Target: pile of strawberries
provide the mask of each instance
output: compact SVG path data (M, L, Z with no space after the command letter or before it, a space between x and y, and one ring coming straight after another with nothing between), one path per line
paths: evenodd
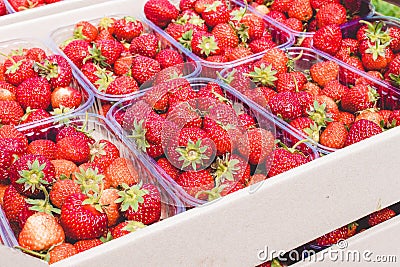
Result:
M374 82L358 75L348 69L342 67L333 61L317 61L309 54L310 50L298 48L291 56L280 49L269 49L264 56L248 64L233 68L223 80L258 104L268 109L303 135L328 148L337 149L350 145L380 133L385 130L399 125L400 115L399 106L386 105L385 96L380 96L378 88Z
M35 122L48 119L53 115L60 115L72 112L84 104L88 97L86 92L82 90L73 77L71 67L66 59L60 55L52 54L48 54L40 47L20 48L11 51L8 55L2 54L3 60L0 64L0 123L3 125L15 125Z
M139 90L139 86L148 80L162 70L177 65L182 65L186 59L181 53L169 47L162 47L160 36L150 31L141 21L129 16L120 18L103 17L99 22L93 23L86 21L81 21L75 24L74 28L73 35L62 44L60 44L62 50L65 54L79 69L99 92L109 95L125 95L134 93ZM178 71L175 75L180 75L182 70Z
M400 29L399 24L387 23L383 20L375 19L370 19L366 21L361 20L354 26L341 29L336 25L330 25L317 31L313 38L313 46L319 50L334 56L341 61L360 71L364 71L369 75L378 80L384 81L396 87L400 88Z
M313 33L317 30L327 25L334 24L341 25L351 20L355 20L368 14L369 10L368 2L361 0L289 0L252 0L248 1L255 10L275 20L295 32L295 34L300 36L304 32L308 32ZM310 40L308 37L307 40L302 46L307 46Z
M202 59L212 62L221 63L228 62L248 57L254 54L262 52L267 49L277 46L277 42L288 42L288 34L280 30L275 29L273 37L268 24L261 17L250 12L246 8L237 6L232 1L210 0L183 0L179 2L179 10L167 0L152 0L145 2L144 11L147 19L148 19L158 26L189 50Z
M71 122L67 125L59 125L46 130L46 138L37 134L37 129L31 129L29 139L12 126L4 126L0 128L0 182L2 207L19 243L19 247L22 251L53 263L60 260L124 235L137 230L160 220L161 212L161 197L159 189L153 184L142 182L139 171L130 159L122 156L116 143L100 138L96 140L91 137L84 124Z
M62 1L63 0L8 0L8 1L12 7L16 12L18 12L34 8L47 5L50 4Z
M269 130L272 122L254 112L243 104L232 95L215 82L201 79L188 80L184 78L177 78L157 84L123 108L116 111L113 115L120 124L129 138L133 140L139 150L145 152L156 161L159 167L191 196L203 200L212 200L306 163L312 159L312 155L307 152L288 147L281 142L275 146L274 133ZM293 136L290 144L299 141Z

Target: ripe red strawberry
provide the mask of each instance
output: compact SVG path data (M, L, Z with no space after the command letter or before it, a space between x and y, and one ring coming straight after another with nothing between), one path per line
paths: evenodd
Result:
M118 224L118 225L111 229L111 231L113 239L115 239L128 234L136 231L145 227L146 225L140 222L136 221L125 221Z
M88 142L84 141L83 139L71 136L72 137L66 137L61 139L56 142L57 148L57 159L62 159L69 160L77 164L80 164L86 162L90 159L90 150Z
M330 3L325 5L324 5L318 10L315 18L317 23L317 27L319 28L323 28L323 27L328 25L335 24L339 25L342 24L346 22L346 9L344 6L339 3Z
M267 168L269 164L271 164L268 173L268 177L272 177L292 169L309 162L309 159L297 150L294 148L278 148L274 150L272 162L267 161Z
M202 18L209 27L213 27L220 23L226 23L229 21L230 17L229 11L227 6L225 2L217 0L216 0L211 4L205 4L205 9L202 13L201 11L201 16Z
M200 196L195 196L199 193L203 191L210 190L214 187L214 179L208 170L202 170L198 171L194 171L184 172L178 177L176 181L178 185L179 185L190 195L194 197L202 197Z
M394 53L396 53L400 52L400 28L398 27L388 27L388 31L390 38L390 44L389 44L391 49L392 49Z
M0 81L0 99L1 101L8 100L16 100L15 93L16 95L16 87L9 83L5 81ZM0 68L1 70L1 66Z
M27 196L35 198L43 196L42 186L49 190L51 184L55 182L55 171L54 167L50 161L45 157L41 155L29 155L29 154L19 158L16 162L14 162L10 169L10 179L13 186L19 193Z
M50 189L49 195L51 202L55 207L60 208L61 208L65 201L68 196L75 193L81 193L81 190L78 184L72 180L68 179L58 179L53 185L51 191ZM68 173L63 175L68 175L69 177Z
M241 59L247 57L251 56L253 54L249 48L243 46L239 46L230 50L230 51L227 57L228 59L228 61L233 61Z
M181 54L175 50L169 49L164 49L157 53L157 54L155 58L159 63L161 67L161 69L165 69L179 64L183 64L185 62L184 61Z
M319 9L324 5L331 3L340 3L340 0L310 0L310 3L313 9Z
M125 158L119 157L112 162L107 168L105 172L106 179L110 181L112 187L116 188L121 185L126 184L130 186L135 185L139 180L139 176L138 172L134 166L131 161Z
M74 246L78 254L79 253L85 251L98 246L104 243L99 239L97 238L93 239L90 239L80 240L75 243Z
M91 162L92 162L101 166L101 168L105 170L114 160L120 156L120 154L119 150L114 144L107 140L103 139L102 139L91 145L90 144L90 148Z
M339 71L339 66L336 62L330 61L324 61L313 64L310 69L310 73L312 78L316 83L322 87L323 87L329 82L337 79Z
M26 151L28 145L28 141L27 137L15 128L15 126L11 125L3 125L0 129L0 144L6 145L9 151L12 151L14 154L21 155Z
M85 195L81 193L69 195L66 199L61 208L60 222L65 232L66 237L76 240L89 239L97 238L103 235L107 229L107 215L102 211L97 210L93 201L90 204L90 199Z
M124 190L119 193L120 197L115 203L121 203L121 209L123 216L127 219L141 222L145 224L151 224L160 220L161 212L161 196L156 186L149 184L142 184L134 185L130 187L124 183L122 186Z
M132 65L132 56L122 56L116 60L114 64L114 73L119 76L127 74L130 70ZM87 64L89 64L88 62Z
M367 110L360 111L357 115L355 119L355 121L357 121L363 119L369 120L376 123L377 125L381 125L384 120L384 119L380 113L377 110L373 109L365 109Z
M166 27L171 21L177 19L177 18L179 14L179 10L172 4L167 0L149 0L151 1L147 1L144 7L144 13L147 19L151 21L158 26L162 28Z
M120 196L119 195L119 190L114 188L110 188L103 191L99 201L99 204L103 206L103 209L107 216L108 222L108 227L110 227L116 225L121 217L119 209L120 209L120 205L115 202Z
M106 90L106 94L116 95L120 95L131 94L138 91L139 90L139 86L136 80L129 76L127 76L123 75L125 76L120 76L116 78L108 85Z
M285 23L284 22L287 18L287 16L283 13L279 11L273 10L270 11L265 15L281 23Z
M301 32L303 31L303 25L301 21L299 19L295 18L289 18L284 21L284 25L288 27L290 29L294 31Z
M239 38L235 31L235 30L230 24L226 23L219 23L212 29L211 33L215 38L217 42L218 46L225 48L223 49L237 47L239 43Z
M276 89L278 93L281 92L291 91L292 92L297 92L303 89L304 84L307 82L307 77L306 79L305 75L300 72L290 72L286 73L278 74L277 77Z
M42 155L46 157L47 159L51 160L55 159L56 146L54 142L50 140L47 140L42 139L38 140L35 140L31 142L28 146L27 153L29 154L38 155Z
M90 144L92 144L96 141L95 140L91 138L90 134L85 129L85 124L81 127L79 127L71 125L64 127L60 130L58 132L56 136L56 143L60 141L62 139L66 137L72 137L81 139Z
M133 38L137 37L141 34L142 34L144 28L142 22L132 17L128 16L125 17L120 19L115 20L113 24L113 34L117 40L122 41L131 42Z
M347 87L339 82L339 81L335 79L336 80L332 80L325 84L325 86L321 92L323 94L331 98L336 101L337 101L341 100L342 96L347 92L348 88L349 87Z
M18 102L16 101L0 101L0 123L3 125L7 125L9 124L14 125L18 125L24 114L24 112L22 108Z
M263 52L272 48L276 46L276 42L275 44L273 41L266 38L262 38L251 41L249 44L249 47L253 54Z
M108 39L106 40L99 40L95 42L89 50L90 55L84 59L84 63L88 60L92 60L94 63L99 65L105 67L112 65L121 55L123 51L123 45L119 42L113 39L109 40Z
M357 55L359 50L359 44L357 40L355 39L349 38L345 38L342 40L342 44L339 50L335 56L336 58L341 59Z
M139 84L143 84L144 83L151 78L156 74L161 71L161 67L159 63L154 59L148 57L142 56L138 56L132 59L132 66L131 70L132 76Z
M51 264L62 260L72 256L78 253L78 252L74 246L75 245L73 245L69 243L63 243L56 246L52 249L49 252L49 256L50 258L48 263Z
M217 163L211 167L215 170L213 174L215 178L217 184L228 182L236 183L240 182L242 184L246 183L250 178L250 166L248 162L247 163L247 158L244 158L239 155L235 154L231 155L227 154L222 157L218 157L215 163Z
M294 0L290 6L288 12L288 16L291 17L299 19L301 21L306 22L311 19L312 15L313 15L313 11L309 0Z
M72 69L69 64L67 60L62 56L58 55L51 55L40 62L34 62L34 68L36 72L38 72L39 76L46 78L49 82L52 88L64 86L69 86L72 81Z
M195 4L197 0L183 0L179 1L179 8L181 11L190 10L194 9Z
M76 23L74 27L74 30L73 35L74 39L80 39L84 40L88 42L92 42L95 41L98 35L98 30L96 26L95 26L91 23L87 21L81 21L77 23Z
M26 51L25 56L29 59L33 60L37 62L41 62L42 61L46 58L47 58L46 52L41 48L37 47L32 47L34 48L30 48Z
M318 103L320 106L325 105L325 110L327 114L328 114L332 121L337 121L339 116L339 110L338 106L335 101L331 98L327 96L323 95L318 95L320 96L316 96L315 99ZM322 116L322 120L326 117ZM316 117L317 119L318 117L318 116ZM313 119L316 120L315 118ZM320 124L321 125L324 123Z
M22 56L13 56L4 61L4 65L5 73L4 71L5 80L15 86L17 86L23 82L25 80L32 77L36 77L37 75L33 69L33 67L34 61L26 58Z
M320 144L324 145L324 146L332 148L337 149L343 148L348 134L347 130L345 126L342 122L330 122L320 136Z
M318 142L320 137L320 126L319 128L312 119L308 117L298 117L290 122L289 124L296 129L301 133L306 136Z
M51 96L51 90L50 85L46 79L37 77L27 79L23 82L17 87L17 94L16 94L18 101L24 109L29 107L33 109L47 109L50 104Z
M287 65L289 60L287 56L283 50L277 48L274 48L267 50L263 57L262 56L262 60L271 64L272 64L273 68L274 69L278 71L278 73L283 73L287 72Z
M38 212L29 217L26 222L18 238L18 242L21 247L31 250L41 251L46 250L64 241L65 237L64 230L58 222L56 218L46 213L42 212Z
M84 62L83 62L85 58L86 58L90 55L89 50L90 46L89 42L82 40L74 40L69 43L63 48L63 51L68 58L79 68L83 67Z
M305 92L306 92L312 95L312 96L316 96L320 94L321 94L321 88L316 84L312 82L307 82L304 86L303 88Z
M317 49L331 55L335 55L339 50L341 46L342 40L342 34L341 30L339 26L335 24L332 24L321 28L316 31L313 37L313 46Z
M348 68L343 68L345 67L340 66L339 71L339 78L342 83L349 84L355 84L355 82L360 76L353 71ZM353 57L346 57L342 59L345 63L359 70L364 71L364 69L362 63L360 59L352 56Z
M51 160L51 161L55 168L55 175L56 179L58 179L62 177L60 176L64 176L68 178L71 178L73 173L79 170L78 169L76 165L76 164L71 161L63 160Z
M7 8L6 7L4 1L2 1L4 0L0 1L0 16L4 16L4 15L8 14Z
M274 146L274 138L271 132L265 129L261 128L250 128L246 133L241 136L240 140L240 144L238 148L240 154L248 160L250 164L254 165L261 164L266 158L270 156L271 153Z
M350 88L347 91L343 96L341 100L341 105L344 110L352 113L374 107L379 97L379 95L376 90L371 87L367 85L361 85L357 85Z
M272 97L268 103L273 114L280 116L285 120L292 120L302 115L302 109L297 97L296 93L292 92L281 92L283 93L279 93Z
M17 223L19 218L19 214L28 206L28 203L24 200L28 199L26 197L18 193L18 191L11 185L9 186L8 186L4 193L3 202L3 203L2 207L9 222L13 223Z
M228 152L231 152L232 146L231 141L229 135L227 131L228 124L225 125L221 122L220 122L213 118L208 116L204 118L203 126L203 130L207 133L209 138L213 141L217 150L217 155L222 155Z
M388 47L384 47L384 46L377 43L375 45L371 46L363 53L362 54L362 61L363 65L366 70L378 70L385 69L388 64L393 60L394 56L392 50Z
M345 144L345 146L348 146L361 141L382 132L382 130L379 125L371 121L363 119L353 123L349 131Z
M339 240L343 240L348 238L354 235L354 230L356 226L356 224L350 224L337 229L318 238L314 241L317 245L322 246L328 246L336 244Z
M129 50L132 55L140 55L152 58L155 58L156 55L159 50L159 39L154 34L150 33L145 33L133 39L132 39L131 43L129 47Z
M261 17L251 13L248 13L244 15L244 16L240 21L240 23L244 25L247 29L247 34L250 41L262 38L266 28L264 20Z
M219 54L221 52L221 48L219 47L216 39L214 35L210 33L203 31L199 31L195 33L194 32L191 42L191 49L193 53L201 57L206 57Z
M166 158L161 158L157 160L158 167L159 165L167 174L168 175L174 180L176 180L180 174L180 170L171 164L169 160Z
M55 88L51 94L51 105L54 109L58 108L65 107L73 109L73 108L77 108L81 105L82 101L82 94L79 90L72 87L67 86L65 87L59 87Z
M390 219L395 216L396 216L396 214L392 209L388 208L384 208L384 209L377 211L369 215L368 222L369 226L371 226L371 227L379 224L385 221Z

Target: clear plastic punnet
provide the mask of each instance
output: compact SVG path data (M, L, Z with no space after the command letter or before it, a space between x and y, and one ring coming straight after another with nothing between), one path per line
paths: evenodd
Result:
M140 181L138 183L155 185L161 196L161 215L160 220L163 220L185 211L185 207L177 197L168 184L163 180L158 178L159 173L154 173L154 170L148 168L142 161L138 159L137 155L132 151L130 146L125 138L116 134L116 129L105 117L89 113L80 113L78 114L71 114L61 118L55 118L49 122L43 123L38 123L35 125L16 127L19 131L23 132L30 142L34 140L41 139L54 140L58 131L62 128L67 126L85 127L85 129L91 132L91 137L98 141L104 139L113 143L120 150L120 157L127 159L132 163L131 167L135 169L139 176ZM10 247L14 247L18 245L18 237L12 229L16 229L16 225L10 226L9 222L4 211L4 207L0 205L0 236L3 244Z
M377 80L363 72L357 71L330 56L308 48L292 47L283 50L286 54L290 61L289 72L299 72L303 74L309 86L302 88L295 89L297 92L306 91L312 96L314 103L318 94L318 105L324 105L324 112L327 112L329 118L327 122L332 121L340 121L349 127L354 121L362 118L356 118L362 112L366 116L369 112L373 113L382 110L392 111L400 108L399 95L398 91ZM314 64L332 61L333 72L327 75L331 75L332 84L342 87L345 92L356 84L360 85L365 85L374 96L376 101L368 108L355 112L350 112L347 107L346 111L341 104L341 98L338 96L333 96L332 92L326 91L325 87L318 84L315 80L317 76L314 77L310 70ZM263 55L246 61L242 66L235 68L229 68L224 70L220 73L220 77L225 83L229 83L239 94L243 94L253 103L262 107L261 98L254 97L243 90L241 86L241 79L255 81L255 87L260 86L271 86L271 90L276 84L274 80L270 85L262 84L261 77L251 74L248 67L253 68L263 61ZM322 145L320 136L327 125L321 127L316 131L310 131L307 133L296 128L289 123L296 118L282 118L281 114L272 113L276 124L289 129L304 137L309 139L320 153L324 154L328 154L339 149ZM320 119L319 115L325 116L324 113L315 113L316 107L309 106L310 113L301 115L301 117L309 117L316 121ZM333 97L337 102L335 105L339 113L333 116L327 108L328 103L334 103ZM388 129L392 127L386 118L384 124L380 127ZM351 123L346 122L345 115L352 117ZM267 111L271 112L271 107L267 106ZM323 65L315 65L321 69ZM377 122L378 125L384 122ZM274 87L274 90L280 90ZM266 62L266 66L270 63ZM330 99L326 99L328 95Z
M85 112L93 105L94 99L93 95L85 84L78 82L74 75L72 75L72 80L68 87L79 91L81 97L81 101L80 105L76 108L71 108L61 107L54 108L51 103L46 110L49 114L50 118L43 119L36 121L31 122L28 117L28 122L24 122L25 117L29 115L28 108L24 108L23 112L25 115L19 123L27 125L33 125L37 123L37 122L50 120L53 118L57 118L61 117L66 114L70 113L74 113ZM0 42L0 62L3 63L12 55L18 55L18 53L26 53L23 51L27 51L32 48L38 48L42 50L46 53L46 56L56 55L45 43L40 40L30 38L28 39L17 39L6 41ZM55 92L56 86L51 85L52 92ZM59 92L63 92L63 86L61 86ZM32 107L30 112L35 111ZM15 100L18 102L18 95ZM52 78L48 75L49 79ZM73 68L72 71L73 74Z
M274 155L274 149L291 149L293 153L301 155L303 163L313 160L319 156L316 150L290 129L275 123L275 119L268 112L253 104L231 88L213 79L199 77L195 78L170 80L165 83L155 83L154 86L132 97L120 101L111 108L108 116L114 125L120 130L120 134L128 138L133 150L137 151L143 161L171 185L185 204L191 207L214 201L237 190L253 190L258 183L278 174L275 170ZM159 102L155 99L165 99L162 93L164 87L170 89L169 101L171 105L165 113L157 114L154 110L160 111L163 101ZM175 86L188 89L192 95L177 104L172 104L177 96L184 96L183 92L172 92ZM159 121L158 126L151 125L154 121ZM159 145L155 144L157 137L158 132Z
M32 9L35 8L40 8L47 7L49 4L39 4L39 1L26 1L26 3L21 3L17 1L14 3L22 5L19 7L14 5L11 3L15 1L4 0L4 2L8 11L11 13L14 13ZM67 0L60 0L60 1L50 4L52 5L62 5L64 1L69 1Z
M143 34L152 33L159 39L159 50L170 49L177 51L182 57L185 63L180 65L180 73L178 74L187 77L194 77L198 75L201 67L199 63L195 61L195 59L192 54L186 51L181 51L179 46L170 41L169 39L155 31L152 26L141 18L137 17L136 19L142 22L144 28L143 30ZM137 93L137 92L126 94L111 94L98 89L71 60L70 62L77 74L77 78L85 84L86 84L96 98L94 108L94 112L103 115L101 108L106 103L113 103ZM67 58L61 47L65 41L70 40L73 35L75 24L59 28L50 34L51 44L52 48L58 53L66 57ZM97 26L100 22L106 18L117 19L129 17L129 14L111 14L92 20L87 21ZM173 66L169 67L172 71ZM76 21L77 24L80 21Z
M259 55L263 53L263 51L254 53L248 56L226 62L216 62L208 61L203 58L196 55L183 45L177 41L163 29L157 26L146 18L147 23L153 27L159 34L161 34L170 40L170 41L178 46L180 50L185 51L191 54L195 59L201 63L202 68L201 77L216 78L216 72L228 67L231 67L239 65L244 61L255 56ZM279 25L273 21L263 18L265 26L265 29L269 31L270 37L277 47L283 48L291 46L294 42L294 38L292 34L284 28ZM243 7L243 4L235 1L231 0L227 2L231 9ZM176 6L179 6L179 0L171 0L170 2ZM246 12L252 13L254 12L247 8ZM249 41L248 39L246 46L248 45Z

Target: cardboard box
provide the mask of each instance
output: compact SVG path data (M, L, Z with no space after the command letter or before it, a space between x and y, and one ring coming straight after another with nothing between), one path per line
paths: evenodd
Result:
M255 187L248 188L227 196L220 200L185 212L150 226L136 233L128 235L72 257L53 265L54 267L120 266L253 266L260 263L257 254L266 246L275 250L290 250L336 228L369 214L381 207L386 207L400 200L398 189L400 185L398 170L400 139L400 127L398 127L336 152L290 171L274 177ZM105 15L124 13L140 16L143 1L116 0L31 20L0 27L0 39L4 40L32 35L38 38L47 38L51 32L61 26L68 25L81 19L92 19ZM46 264L19 251L0 246L2 258L0 266L23 266L38 267Z

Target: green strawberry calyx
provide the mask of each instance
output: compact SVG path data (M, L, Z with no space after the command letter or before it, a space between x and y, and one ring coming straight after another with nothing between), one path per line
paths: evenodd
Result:
M221 192L228 186L225 184L221 184L223 185L219 185L210 190L206 190L197 192L195 196L195 198L199 198L200 195L205 194L208 196L208 201L212 201L222 197Z
M51 205L49 198L49 194L46 188L43 185L39 187L41 188L39 189L43 191L45 198L46 199L29 199L29 198L25 200L28 204L32 205L29 209L34 211L48 213L46 214L53 215L53 213L57 214L61 214L61 210Z
M400 74L396 75L392 73L391 74L390 72L389 77L391 81L395 86L400 87Z
M110 71L104 68L102 68L99 66L95 65L97 69L94 74L98 77L98 81L97 79L94 83L99 91L101 92L105 92L109 85L115 80L116 76Z
M361 20L360 19L360 23L362 23L366 24L368 28L366 31L366 35L369 40L373 43L385 44L389 44L391 40L391 38L387 30L383 32L383 28L386 24L382 21L380 21L372 23L367 21Z
M98 141L91 145L90 146L90 153L91 157L90 161L92 162L97 158L99 158L106 155L106 153L105 149L106 143L100 143L100 141Z
M371 46L367 49L365 51L366 54L372 54L372 57L375 62L378 58L379 57L385 57L386 55L385 51L386 47L386 45L382 45L377 42L375 44Z
M185 48L190 50L191 52L192 50L191 44L193 37L193 31L192 29L183 33L181 37L178 39L179 43L183 45Z
M82 167L79 167L79 172L74 173L76 177L76 183L81 186L80 187L82 193L89 196L100 196L102 192L104 185L104 180L105 176L101 174L99 174L99 172L97 168L93 169L88 167L85 171Z
M310 127L306 128L303 130L307 135L310 138L314 141L318 143L320 138L320 131L322 127L323 126L320 126L316 123L314 122Z
M194 171L196 171L199 165L203 167L203 160L208 160L209 158L205 153L208 149L209 146L204 146L202 145L202 141L203 140L199 139L195 142L189 140L186 146L177 147L176 150L180 155L179 159L177 160L182 162L181 170L182 169L184 169L190 166Z
M218 157L215 163L212 167L216 170L213 174L215 178L217 186L218 185L222 183L226 180L230 181L234 181L234 177L240 169L241 168L237 165L241 162L237 159L230 159L229 154L225 154L222 158Z
M307 114L308 114L310 119L314 121L317 125L318 126L322 127L326 127L327 123L328 122L332 122L331 114L326 112L326 103L321 104L321 106L316 99L313 103L313 105L311 108L307 110Z
M47 185L49 184L44 178L45 175L43 171L46 167L46 163L44 163L40 165L39 161L37 159L32 162L28 162L27 165L27 169L25 170L19 171L20 178L19 178L16 182L20 184L24 184L24 187L25 191L29 190L33 193L36 189L40 189L42 185Z
M376 89L371 87L371 86L368 85L369 89L368 93L369 101L369 102L373 103L377 104L376 103L380 97L380 96Z
M142 151L145 152L150 146L150 145L147 140L145 135L146 135L147 130L144 126L145 122L144 118L139 121L136 119L134 121L133 127L132 134L128 136L128 138L132 138L136 144L137 148Z
M58 78L59 76L59 65L55 62L50 62L49 60L45 59L42 65L40 62L35 62L33 66L34 70L42 77L47 78L45 79L49 80L53 78Z
M267 86L275 87L275 86L274 82L278 79L275 75L278 73L277 70L274 70L272 64L267 65L263 63L261 63L260 67L254 67L254 71L242 75L250 77L253 82L257 83L261 83L262 85Z
M106 62L107 58L102 54L101 47L97 47L94 43L92 48L89 48L89 51L90 55L86 57L83 61L84 65L88 60L92 59L95 64L95 65L99 65L103 67L107 67L110 65Z
M200 53L205 55L208 56L212 53L216 52L219 48L216 41L214 36L202 36L201 42L200 43L197 47L201 49Z
M116 200L115 199L115 203L121 203L121 210L122 212L127 211L130 207L135 212L137 212L140 204L144 203L144 196L145 196L150 193L149 192L148 190L142 189L142 183L137 184L130 187L126 183L122 184L123 191L121 191L117 194L121 197Z
M137 221L128 221L128 222L122 229L122 230L132 232L134 232L138 230L146 227L146 225L141 222Z
M108 17L104 17L102 18L101 18L98 24L98 25L100 29L104 29L108 30L108 28L109 28L113 25L114 21L112 18Z
M205 8L204 12L213 12L217 11L217 8L222 5L223 5L221 1L215 1L211 4L204 4Z

